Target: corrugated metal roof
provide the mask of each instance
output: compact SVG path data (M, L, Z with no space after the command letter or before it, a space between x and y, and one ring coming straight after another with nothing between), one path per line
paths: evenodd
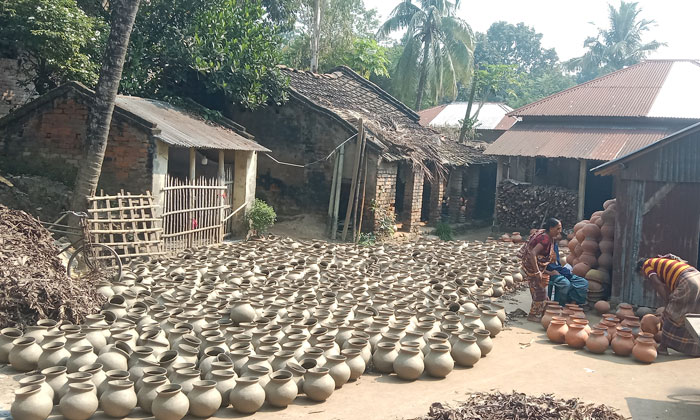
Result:
M429 126L431 121L447 107L446 103L445 105L441 105L420 111L418 113L420 117L419 123L424 126Z
M418 113L421 117L420 123L425 126L438 127L445 126L452 127L456 127L460 126L460 121L464 119L468 105L468 102L456 102L424 110ZM475 102L472 107L471 112L472 119L479 111L476 128L479 129L492 130L497 128L505 117L512 109L507 104L496 102L486 102L479 110L479 103ZM499 129L507 129L515 123L516 119L508 116L506 121L512 121L509 127Z
M561 157L592 160L608 161L631 152L654 142L668 135L668 130L662 129L623 127L569 126L546 124L539 124L517 123L486 149L485 153L493 155L539 157L547 157L554 158Z
M156 136L166 143L174 146L187 147L232 150L261 151L266 152L271 151L256 142L220 125L211 124L200 118L181 109L161 101L129 96L119 95L116 100L116 106L124 110L134 114L155 125L155 129L161 132Z
M648 60L554 94L545 98L517 109L509 114L517 116L592 116L637 117L689 118L700 118L700 107L695 106L700 89L700 63L693 60Z

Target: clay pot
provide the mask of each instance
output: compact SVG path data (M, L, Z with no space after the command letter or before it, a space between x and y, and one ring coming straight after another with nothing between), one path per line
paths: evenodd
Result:
M641 322L641 330L648 333L655 334L660 330L660 320L656 315L652 314L647 314L642 317Z
M565 337L565 341L567 345L573 348L579 349L584 347L588 338L588 334L585 329L585 325L575 323L571 323L568 327Z
M116 380L107 382L107 387L99 399L99 405L106 415L117 418L122 418L127 416L137 406L137 396L134 389L134 383L129 380Z
M167 378L164 376L151 376L143 378L141 387L137 394L137 403L140 408L149 414L152 414L152 405L157 395L157 389L161 386L167 384Z
M583 263L583 264L587 265L593 269L598 267L598 264L597 255L593 253L591 253L584 251L580 256L578 259L579 260L579 264Z
M625 303L620 303L617 310L615 314L620 320L623 320L625 316L635 316L634 310L632 305Z
M585 343L587 350L593 353L600 354L604 353L607 349L609 345L608 339L602 330L593 329L589 335Z
M128 370L128 361L129 355L123 348L125 344L117 344L119 345L105 346L98 356L96 363L102 364L105 371L116 370Z
M595 310L601 315L610 311L610 306L609 302L603 300L599 300L601 301L596 302L594 306Z
M72 373L77 372L81 367L94 364L97 362L98 356L94 352L92 346L78 346L70 349L71 355L67 361L66 365L68 373Z
M96 411L99 405L94 385L90 382L84 382L82 383L72 383L68 385L68 390L64 396L60 399L59 406L60 413L68 420L86 420L92 416Z
M454 361L450 355L450 346L443 344L432 344L430 347L430 351L426 356L424 360L425 368L426 372L431 376L439 378L445 378L454 368Z
M254 321L257 316L255 310L252 306L249 301L241 299L234 299L231 303L230 315L230 319L236 324L244 322L250 322Z
M601 229L594 223L587 223L582 229L584 235L586 239L590 239L596 241L601 238Z
M652 363L657 357L656 341L652 338L639 336L637 339L632 350L632 354L636 360L645 363Z
M267 403L275 407L286 408L295 399L299 392L298 388L294 380L291 372L285 370L281 370L271 375L271 379L265 388L265 396Z
M22 337L12 341L12 347L9 353L8 359L11 366L16 370L22 372L26 372L36 370L38 366L38 361L42 353L41 347L36 343L36 339L32 337Z
M325 401L333 392L335 388L335 382L329 374L329 369L322 367L317 367L308 369L304 376L303 390L307 397L315 401L320 402Z
M50 367L59 366L65 366L68 360L71 355L69 351L65 349L64 343L58 342L52 342L42 346L42 353L39 358L37 364L37 369L42 370Z
M53 403L55 405L59 403L60 399L60 390L66 385L68 380L66 374L66 370L65 366L57 366L53 367L50 367L42 370L40 373L46 377L45 382L51 387L54 392Z
M41 388L40 394L42 394L44 399L48 401L53 402L54 396L54 391L52 387L46 382L46 377L42 374L34 375L26 376L18 381L20 389L22 388L35 385L39 385Z
M489 310L485 310L487 311L482 311L481 319L484 324L485 329L489 331L491 337L495 337L502 330L503 326L502 322L498 317L497 312Z
M203 381L198 381L193 384L193 390L187 395L189 402L189 413L194 416L198 417L207 418L213 415L220 408L222 401L222 396L216 388L216 382L209 380L201 380Z
M552 319L547 329L547 336L549 339L551 341L558 344L563 344L565 341L566 335L568 331L568 327L565 320L563 320L556 318Z
M111 370L106 372L105 373L105 379L96 391L98 396L102 395L107 388L109 381L122 380L129 380L130 376L128 371L116 370ZM78 372L81 373L88 373L86 372Z
M614 238L615 227L614 223L604 223L602 227L600 228L601 236L601 237L605 239L610 240Z
M349 349L341 350L341 354L347 358L346 363L350 369L351 373L349 381L353 381L360 377L364 373L366 366L360 350L356 349Z
M181 420L187 413L189 409L189 400L181 391L180 385L174 384L162 385L156 389L157 395L153 401L151 407L152 413L156 420Z
M574 237L575 238L570 239L567 245L567 246L572 254L573 254L576 248L579 244L578 240Z
M9 363L9 354L13 346L13 342L18 338L22 337L22 333L19 329L13 328L5 328L0 331L0 363Z
M573 268L572 273L581 277L584 277L591 268L592 267L584 262L578 262Z
M518 243L522 242L523 239L520 233L518 232L513 232L511 236L511 241L514 243Z
M31 385L19 388L15 392L15 399L12 404L10 410L13 419L20 420L46 420L51 413L53 406L52 399L42 392L42 385Z
M484 357L493 350L493 342L490 337L490 333L488 330L480 329L475 329L473 333L476 338L476 343L478 347L479 347L481 351L482 357Z
M582 242L581 246L584 252L588 253L593 254L597 253L599 249L598 244L595 240L588 238Z
M546 309L545 313L541 319L541 324L546 331L549 325L549 324L553 317L558 316L561 314L561 309L557 303L557 305L558 309L554 307L549 307L551 308Z
M235 373L231 370L214 370L211 374L212 380L216 381L216 387L222 397L221 407L226 407L230 405L229 396L229 392L235 385Z
M618 330L612 340L611 345L615 354L621 356L629 356L632 352L634 345L634 340L632 334L628 332Z
M97 392L98 400L101 395L103 390L103 384L107 378L106 374L103 370L102 365L95 363L97 364L88 365L84 366L79 369L79 372L87 373L91 375L91 381L95 387Z
M422 374L425 368L424 361L420 354L420 350L406 345L403 343L393 364L393 369L399 377L404 380L415 380Z
M467 334L460 334L451 351L451 356L458 365L466 367L470 367L479 361L482 356L481 350L477 344L477 340L473 335Z
M342 387L349 380L351 373L349 366L346 363L347 358L342 355L328 355L326 358L326 364L323 366L329 369L329 374L333 379L335 383L335 388L338 389ZM374 355L373 358L374 361Z
M381 373L389 373L393 372L393 365L394 361L398 355L398 351L396 349L396 344L385 342L378 343L377 348L373 355L372 359L375 370Z
M265 399L265 390L260 386L258 378L250 377L242 377L237 379L236 380L236 385L230 392L229 399L235 410L244 414L251 414L256 412L263 406Z
M611 253L602 253L598 258L598 265L601 269L609 271L612 268L613 264L613 257Z

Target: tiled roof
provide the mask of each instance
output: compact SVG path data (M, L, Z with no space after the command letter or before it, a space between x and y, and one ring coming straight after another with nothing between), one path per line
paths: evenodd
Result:
M517 123L486 149L485 153L492 155L558 158L559 157L607 161L629 153L654 142L674 131L670 129L656 128L623 127L592 125L583 125L579 126L547 124Z
M433 130L419 125L419 115L380 88L346 67L342 66L325 75L279 67L289 77L292 94L299 95L315 105L333 112L351 125L356 125L360 117L369 132L368 140L380 148L385 159L392 160L409 159L425 169L425 161L432 161L440 165L467 165L481 158L481 152L472 148L443 137Z
M697 99L700 95L700 63L694 60L648 60L562 91L512 111L509 115L524 117L531 116L586 116L631 117L685 118L700 118L700 109L697 105Z

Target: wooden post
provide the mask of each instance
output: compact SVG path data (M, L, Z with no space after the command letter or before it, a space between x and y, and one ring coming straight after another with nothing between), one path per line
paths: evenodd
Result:
M497 212L498 206L497 208L498 200L498 188L503 180L504 173L503 170L504 165L503 158L499 157L496 162L497 171L496 172L496 183L495 196L493 217L493 221L492 226L497 227L498 225Z
M195 219L195 214L194 210L195 206L195 189L189 189L188 194L189 192L188 202L190 211L185 231L193 229L193 222ZM189 151L190 152L189 159L189 184L193 186L195 185L196 173L196 151L194 148L190 148ZM187 247L192 247L192 235L187 235Z
M334 205L331 221L331 239L335 241L337 234L337 228L339 209L340 199L340 195L342 183L344 163L345 152L344 151L344 145L340 147L339 156L338 173L338 177L337 182L335 186L335 200L333 204Z
M355 241L356 243L359 239L359 234L362 229L362 225L364 209L366 192L367 173L368 161L365 150L364 167L364 179L362 191L362 197L361 201L358 228L358 235Z
M357 207L360 199L359 194L360 190L359 186L360 182L364 182L362 177L362 173L360 170L362 163L366 160L365 151L366 140L363 135L362 144L360 158L360 164L358 167L358 181L354 200L353 209L353 242L357 242L359 230L357 226L358 215L358 211Z
M585 202L586 178L587 174L587 161L582 159L580 161L578 189L578 220L584 220Z
M328 234L330 238L332 228L332 223L334 206L336 189L336 184L338 181L338 172L339 158L339 154L336 152L334 161L333 174L332 178L330 195L328 209Z
M346 240L353 206L353 199L355 195L355 190L357 186L359 167L361 155L360 156L362 143L364 136L363 120L360 117L358 124L359 125L358 129L359 133L356 144L356 150L352 173L353 175L351 187L343 230L341 238L343 242Z
M219 204L221 207L219 214L220 216L218 223L220 227L219 230L219 242L223 242L224 236L224 228L223 221L225 217L225 209L223 208L225 199L224 197L226 190L224 189L222 190L218 190L219 198ZM225 188L225 157L224 150L218 150L218 177L219 185Z

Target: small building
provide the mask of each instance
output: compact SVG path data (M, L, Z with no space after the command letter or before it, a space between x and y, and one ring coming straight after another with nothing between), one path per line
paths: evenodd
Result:
M168 179L218 178L231 184L230 206L235 209L246 203L251 206L255 196L255 170L258 152L269 152L239 125L232 122L216 124L208 122L192 113L164 102L136 97L119 95L116 100L107 146L98 188L111 195L122 190L135 194L151 192L159 205L164 201L164 188ZM8 171L38 174L72 185L79 167L84 161L87 117L94 92L79 83L73 82L63 85L32 101L0 119L0 163Z
M601 209L604 201L613 197L615 192L611 177L596 177L588 170L642 148L700 120L700 109L695 105L700 91L700 63L693 60L648 60L565 90L515 110L508 114L521 119L484 151L498 158L497 183L507 179L539 185L553 185L572 190L578 201L569 204L577 210L578 221Z
M507 115L514 110L504 103L498 102L474 102L470 113L472 119L476 118L475 130L477 135L475 140L488 143L492 143L516 123L517 118L513 116ZM457 131L461 128L461 122L465 117L468 106L468 102L452 102L454 103L440 105L435 107L419 111L421 125L439 130L445 128Z
M700 261L700 123L697 123L651 144L593 169L594 175L605 176L614 180L616 194L617 210L613 258L612 299L637 305L655 307L663 305L652 288L634 271L636 261L641 258L672 253L681 257L697 268Z
M441 217L444 193L448 178L452 179L452 184L462 186L462 170L473 164L494 161L478 148L460 144L419 123L420 116L377 86L348 68L341 66L326 74L318 74L281 67L283 73L289 77L289 101L280 106L274 105L253 111L231 106L226 116L246 127L262 145L274 151L261 157L258 164L258 195L272 204L282 217L310 213L322 216L335 206L338 210L338 220L343 222L349 202L360 122L363 126L366 138L366 182L360 193L364 195L363 226L365 231L374 230L381 222L374 217L373 207L387 214L394 214L404 230L415 231L422 221L437 221ZM338 203L332 203L336 155L341 157Z

